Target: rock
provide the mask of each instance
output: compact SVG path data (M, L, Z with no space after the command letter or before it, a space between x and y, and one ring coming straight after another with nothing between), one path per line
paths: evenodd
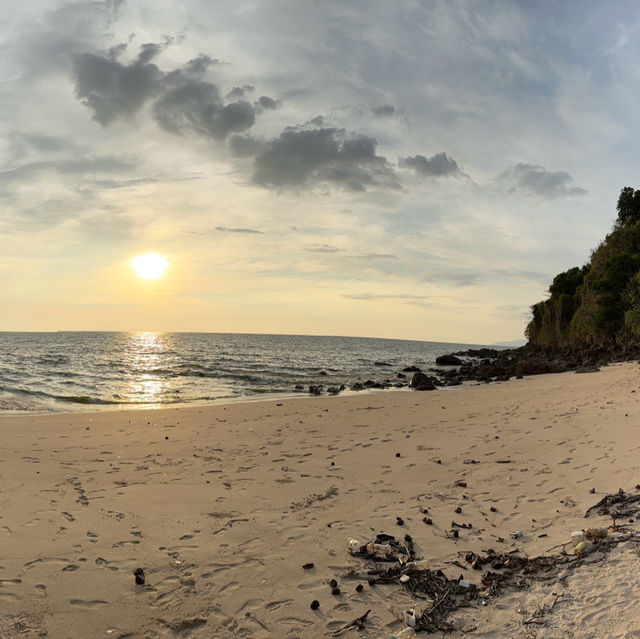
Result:
M436 358L436 364L438 365L455 366L459 366L463 364L462 360L455 356L450 354L446 354L440 356Z
M435 385L432 379L425 374L421 372L416 372L413 376L410 382L409 386L414 389L420 391L430 391L436 389Z
M576 369L576 373L584 374L585 373L590 373L599 372L600 370L601 369L597 366L593 365L588 365L584 366L580 366Z
M397 379L405 379L406 377L405 373L399 372L396 376Z
M402 372L422 372L420 368L416 366L410 366L402 369Z
M135 579L135 583L138 585L144 585L145 583L145 576L144 572L142 568L136 568L133 572Z
M326 371L322 370L318 373L321 376L326 376L329 374Z
M327 389L327 393L331 395L338 395L340 392L340 388L338 387L328 387Z
M365 387L364 386L361 382L357 382L351 385L351 390L354 391L359 391L364 390Z
M315 395L321 395L322 393L323 387L320 385L310 385L308 390L310 394Z
M294 388L296 390L300 390L298 391L304 390L304 389L303 385L299 384L296 384Z
M487 348L483 348L479 349L471 349L464 351L460 351L453 354L458 355L476 358L496 358L501 351L495 349Z

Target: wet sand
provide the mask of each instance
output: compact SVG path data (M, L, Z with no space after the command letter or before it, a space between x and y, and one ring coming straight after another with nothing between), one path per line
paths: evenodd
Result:
M0 417L0 638L171 637L320 638L370 609L366 635L351 630L340 636L389 637L403 627L394 616L411 602L402 589L343 578L351 567L363 573L367 563L346 553L347 538L369 539L379 532L412 536L420 554L446 573L479 582L479 572L450 565L467 551L522 549L532 557L568 541L570 532L585 526L584 512L606 493L632 489L640 480L640 367L630 362L590 374L567 373L428 393L388 391L364 395L277 400L264 402L162 410ZM639 637L640 560L633 547L621 545L604 561L582 567L564 581L541 583L455 615L456 637ZM522 626L523 614L555 599L554 593L564 595L540 625ZM452 520L473 525L453 540L447 536ZM133 570L143 567L146 583L136 586ZM337 579L342 594L331 595L330 579ZM594 517L587 524L607 525L611 520ZM508 536L517 529L524 534L515 541ZM434 525L423 523L425 508ZM314 598L321 603L316 611L309 609Z

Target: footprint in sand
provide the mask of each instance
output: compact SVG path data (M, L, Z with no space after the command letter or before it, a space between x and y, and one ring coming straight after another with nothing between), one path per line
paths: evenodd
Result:
M91 600L73 599L69 601L71 606L86 609L96 609L108 605L108 602L103 600Z

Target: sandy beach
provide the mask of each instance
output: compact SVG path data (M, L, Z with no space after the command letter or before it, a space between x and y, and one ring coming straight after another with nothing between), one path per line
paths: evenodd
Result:
M348 631L340 636L390 637L404 628L395 618L412 603L402 587L346 578L350 569L366 574L367 562L346 552L348 538L367 540L379 533L413 536L418 552L435 569L479 583L480 572L451 565L468 551L521 549L532 557L568 541L572 530L611 523L607 517L584 518L585 511L604 495L622 488L631 492L639 480L640 367L628 362L588 374L563 373L434 392L389 391L351 396L293 399L161 410L0 417L0 638L172 637L316 638L327 636L367 610L366 632ZM638 606L640 561L634 544L621 544L603 560L586 564L561 581L540 582L454 614L455 637L639 637L640 629ZM523 625L523 617L558 597L563 595L539 624ZM472 525L450 539L451 520ZM132 572L143 567L146 584L137 586ZM342 593L332 596L329 580L336 579ZM434 525L423 523L425 509Z

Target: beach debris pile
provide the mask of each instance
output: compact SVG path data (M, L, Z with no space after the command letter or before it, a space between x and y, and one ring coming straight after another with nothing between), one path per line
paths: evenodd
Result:
M347 541L347 551L353 556L373 562L363 574L351 569L347 576L352 579L367 580L370 587L381 585L396 585L403 588L419 603L414 610L406 611L404 619L407 628L414 632L450 632L457 629L450 619L451 614L461 608L477 605L486 605L509 589L526 590L532 581L562 581L587 561L591 563L604 560L611 549L623 542L640 542L640 533L629 524L617 525L607 527L588 528L570 533L570 540L549 550L560 549L559 553L529 557L519 548L506 552L497 552L493 549L483 550L481 554L470 551L460 553L466 564L455 561L451 563L460 567L478 571L480 575L478 585L461 574L457 577L450 577L441 570L431 568L428 561L418 558L413 540L408 533L401 542L393 536L383 533L365 542L352 538ZM640 511L640 494L628 494L621 490L617 493L606 496L587 511L586 517L594 512L614 517L629 517Z
M594 512L599 515L609 515L614 521L619 518L626 518L635 516L640 510L640 493L626 493L621 487L617 493L607 494L596 504L590 507L585 513L585 517L590 517ZM637 484L635 489L640 491L640 484Z

